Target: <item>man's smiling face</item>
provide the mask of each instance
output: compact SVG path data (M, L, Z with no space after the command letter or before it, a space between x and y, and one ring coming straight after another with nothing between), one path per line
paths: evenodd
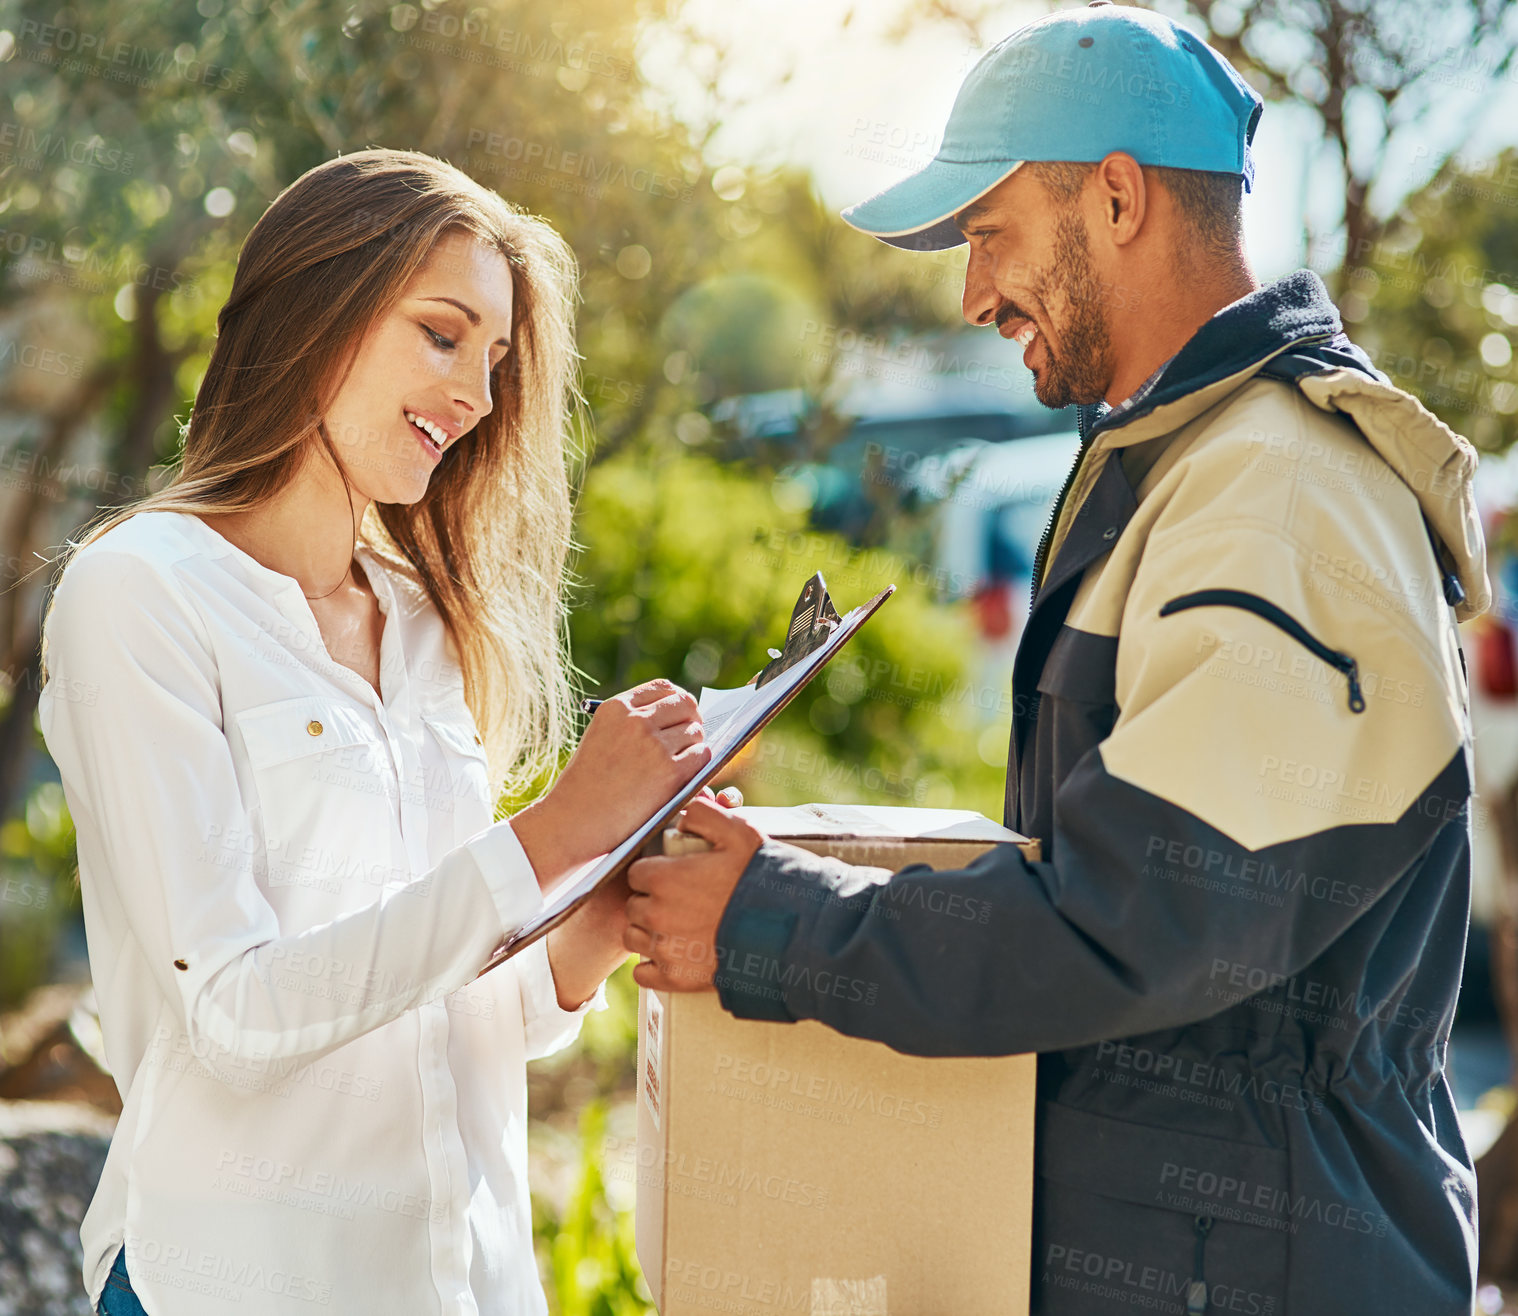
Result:
M1099 274L1093 266L1087 225L1082 210L1081 193L1067 203L1056 199L1031 168L1025 165L954 218L970 244L963 301L963 317L973 325L996 324L999 334L1024 346L1023 361L1033 373L1035 394L1042 405L1059 410L1073 402L1094 403L1103 397L1113 377L1112 348Z

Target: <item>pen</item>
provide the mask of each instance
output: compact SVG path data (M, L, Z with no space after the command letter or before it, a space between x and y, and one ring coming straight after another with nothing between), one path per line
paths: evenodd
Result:
M581 701L580 705L581 711L591 715L604 701L597 699L586 698Z

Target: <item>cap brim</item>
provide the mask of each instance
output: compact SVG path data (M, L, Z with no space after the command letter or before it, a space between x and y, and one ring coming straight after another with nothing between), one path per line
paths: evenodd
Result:
M853 227L891 245L908 250L920 251L943 250L962 244L967 240L952 218L1015 172L1024 161L956 162L934 158L925 168L879 193L841 212L842 218Z

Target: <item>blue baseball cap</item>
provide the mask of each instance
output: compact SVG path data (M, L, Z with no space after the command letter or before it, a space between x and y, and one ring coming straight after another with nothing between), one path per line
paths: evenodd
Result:
M1014 31L979 59L959 90L937 154L922 170L842 212L845 222L893 246L920 251L948 249L967 241L952 217L1004 180L1026 161L1097 162L1113 151L1127 151L1139 164L1239 174L1247 191L1252 188L1253 166L1250 147L1264 103L1227 60L1187 29L1152 11L1095 0L1087 7L1054 13Z

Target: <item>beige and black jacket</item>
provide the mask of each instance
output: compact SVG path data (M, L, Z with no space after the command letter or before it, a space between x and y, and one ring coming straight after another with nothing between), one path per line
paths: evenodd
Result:
M1225 308L1195 334L1132 409L1082 408L1083 451L1039 556L1035 599L1015 664L1006 823L1045 842L1038 864L1004 845L960 872L907 868L885 882L767 841L742 877L719 928L721 1001L739 1017L819 1020L917 1055L1040 1053L1034 1312L1348 1312L1469 1313L1474 1290L1474 1178L1443 1067L1467 938L1470 874L1470 738L1466 678L1455 625L1489 606L1484 549L1472 492L1474 449L1374 369L1347 337L1318 277L1301 270ZM843 973L880 984L869 1005L812 988ZM974 917L872 918L879 906L974 911Z

